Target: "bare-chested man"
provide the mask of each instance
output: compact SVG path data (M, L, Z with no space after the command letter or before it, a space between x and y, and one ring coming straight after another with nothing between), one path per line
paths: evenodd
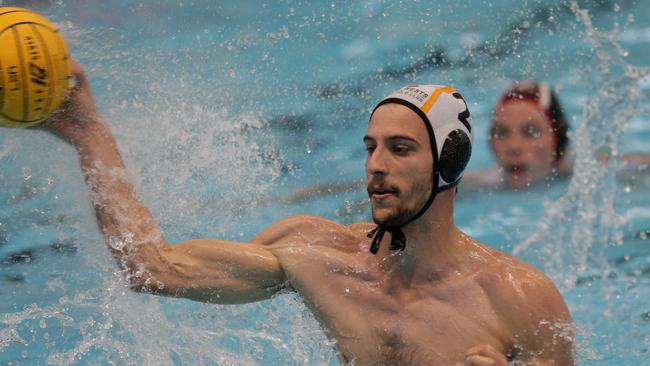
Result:
M512 257L480 243L460 231L453 222L455 188L471 152L471 121L463 98L452 88L427 85L403 87L381 102L372 115L364 142L368 151L366 169L374 223L361 223L345 226L314 216L295 216L279 222L262 231L247 244L210 239L200 239L169 245L146 207L140 202L127 176L112 133L95 108L90 88L79 66L74 65L78 82L63 110L45 124L47 128L76 146L100 225L113 252L128 274L128 280L136 290L212 303L233 304L265 300L285 288L296 290L336 344L344 363L358 365L507 365L508 361L528 365L573 365L571 321L566 305L553 284L542 273Z

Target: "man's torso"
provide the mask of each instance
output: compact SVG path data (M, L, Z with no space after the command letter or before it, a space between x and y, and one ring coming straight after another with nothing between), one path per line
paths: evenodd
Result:
M511 348L512 336L493 301L495 292L484 285L486 277L481 271L472 270L442 279L412 286L396 284L382 268L379 260L369 252L365 226L349 229L327 223L313 230L306 229L303 237L291 240L307 240L306 243L281 243L270 249L279 260L291 284L300 294L329 334L336 342L344 358L349 362L359 364L377 364L446 365L461 361L469 348L481 344L488 344L505 353ZM488 277L494 275L487 270Z

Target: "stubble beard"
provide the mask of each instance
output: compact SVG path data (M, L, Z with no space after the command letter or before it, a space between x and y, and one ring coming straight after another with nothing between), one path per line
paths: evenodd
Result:
M376 211L383 208L376 208L373 204L372 209L372 216L374 223L380 226L397 228L395 227L400 227L408 223L425 205L431 193L431 183L415 184L413 188L413 192L427 192L418 199L416 207L405 207L401 203L385 217L380 217Z
M389 227L399 227L407 223L412 216L416 214L416 211L412 209L407 209L403 207L398 207L395 211L390 213L387 217L379 217L376 213L374 207L372 215L374 223L380 226Z

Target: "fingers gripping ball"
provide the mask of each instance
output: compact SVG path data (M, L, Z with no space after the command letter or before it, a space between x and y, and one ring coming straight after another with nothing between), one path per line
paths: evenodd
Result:
M0 127L26 127L34 125L44 120L59 108L70 88L71 74L69 51L62 36L55 25L42 16L27 9L8 7L0 7Z

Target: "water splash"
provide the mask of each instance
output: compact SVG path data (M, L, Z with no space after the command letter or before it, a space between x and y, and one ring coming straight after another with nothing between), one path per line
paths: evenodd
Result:
M620 139L630 120L644 111L645 100L639 81L650 74L650 69L631 65L625 61L626 51L618 44L618 31L604 32L596 30L587 10L581 9L575 1L570 3L578 21L584 25L585 35L592 45L596 57L592 65L586 68L582 76L593 92L584 104L579 126L571 136L574 142L575 156L574 172L567 193L557 201L546 204L546 212L536 233L512 250L515 255L527 255L532 251L537 258L547 258L543 268L562 289L570 289L579 277L589 271L590 264L596 263L606 266L597 268L604 279L609 275L610 268L605 262L604 247L608 245L618 245L622 243L622 236L619 230L626 220L615 212L616 176L620 154ZM604 154L610 157L606 163L599 157Z
M615 183L621 155L621 138L631 120L647 110L642 81L650 75L650 68L631 65L626 59L628 52L619 45L620 33L617 22L611 32L597 30L588 11L580 7L575 0L569 3L578 22L584 26L584 36L591 44L594 56L593 62L585 67L580 78L591 92L583 105L579 124L571 136L575 151L574 171L566 193L556 201L546 203L544 216L534 234L513 248L513 254L528 258L536 258L545 273L550 276L565 294L570 294L576 284L583 284L577 296L588 305L576 304L573 308L574 316L581 318L585 306L589 308L589 323L579 325L576 360L583 362L601 360L607 355L619 354L618 345L626 344L619 333L595 334L593 329L603 322L628 322L628 332L643 332L643 323L627 316L620 317L630 305L626 302L638 297L637 283L638 275L628 274L622 269L617 269L607 255L607 249L624 244L624 231L627 220L626 216L617 211L617 194L621 186ZM628 358L642 350L630 347ZM587 291L596 280L599 286Z
M255 201L271 189L283 172L283 157L275 148L273 136L267 132L266 118L248 111L229 111L226 107L235 96L221 86L195 76L211 71L179 66L175 51L116 52L107 44L97 45L96 39L116 36L113 30L83 30L68 22L64 26L77 55L91 77L101 109L114 129L130 175L142 197L165 229L168 239L174 241L195 237L239 237L241 232L250 232L246 225L254 214ZM9 353L1 361L20 362L39 356L38 362L59 365L92 362L126 364L256 365L260 363L328 364L336 356L322 330L306 308L295 296L282 296L263 303L233 307L197 304L187 301L142 295L128 290L122 271L117 271L89 210L90 206L83 194L75 198L74 208L89 215L70 224L74 229L74 237L84 244L76 254L74 280L50 280L46 298L67 294L56 299L40 299L25 310L4 313L0 321L0 347ZM69 167L53 178L55 185L76 187L72 192L85 192L78 182L70 184L78 175L68 175ZM192 54L207 61L215 50ZM35 169L18 171L18 180L33 174ZM10 157L15 145L6 144L2 150ZM112 239L109 244L119 249L124 243ZM77 164L71 153L71 159L56 165ZM213 66L199 63L208 70Z

